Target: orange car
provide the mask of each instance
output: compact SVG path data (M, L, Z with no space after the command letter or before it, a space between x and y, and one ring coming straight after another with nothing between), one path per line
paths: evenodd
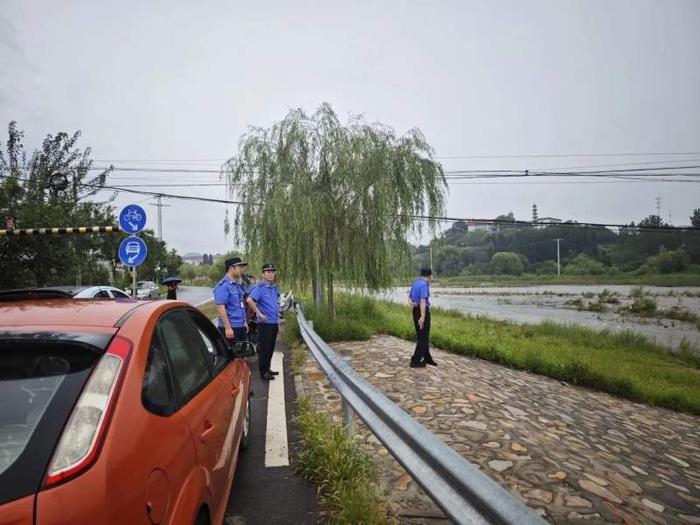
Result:
M249 367L246 360L234 355L212 323L197 310L183 302L87 301L67 299L28 299L0 294L0 524L196 524L223 523L240 447L246 446L249 427Z

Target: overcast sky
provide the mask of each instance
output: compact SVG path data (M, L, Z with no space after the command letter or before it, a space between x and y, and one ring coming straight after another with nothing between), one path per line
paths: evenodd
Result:
M95 159L123 166L165 166L214 168L236 152L237 141L250 125L267 127L295 106L311 111L325 100L342 116L359 113L403 131L420 127L447 169L533 169L666 161L700 163L700 1L461 1L303 1L235 2L227 0L165 1L124 0L109 2L54 0L0 0L0 125L16 119L33 147L49 132L83 130L82 146L92 146ZM529 219L534 201L543 216L598 222L635 222L656 210L655 197L660 196L663 217L685 225L693 208L700 207L700 184L654 183L563 184L528 180L451 185L447 212L453 216L490 218L512 210L518 219ZM222 252L232 246L223 234L224 206L171 200L164 212L164 239L181 252ZM109 178L111 184L218 182L217 175L118 173ZM226 198L223 187L161 188L163 192ZM687 155L517 158L513 156L591 154L699 152ZM155 208L149 207L145 196L119 195L117 205L140 201L150 213L148 226L156 228ZM463 156L505 156L497 159L453 158Z

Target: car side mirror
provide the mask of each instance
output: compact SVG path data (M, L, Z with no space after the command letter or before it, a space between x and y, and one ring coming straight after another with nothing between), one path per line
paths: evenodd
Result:
M233 358L244 357L248 357L256 354L257 350L256 345L251 342L244 341L242 342L234 342L230 344L230 348Z

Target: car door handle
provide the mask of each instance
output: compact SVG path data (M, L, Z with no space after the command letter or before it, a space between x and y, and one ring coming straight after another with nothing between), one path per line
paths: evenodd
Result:
M237 385L233 385L231 388L230 393L231 391L231 396L234 397L239 393L240 389Z
M200 436L202 444L203 443L204 443L208 437L213 431L216 427L216 426L207 421L206 421L204 425L204 429L201 434Z

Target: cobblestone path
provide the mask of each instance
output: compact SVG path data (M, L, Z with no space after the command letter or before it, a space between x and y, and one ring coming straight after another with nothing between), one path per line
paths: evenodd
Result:
M439 366L413 370L407 366L414 344L392 337L380 336L364 342L333 344L337 352L352 356L352 365L356 370L450 446L554 524L629 523L700 525L700 417L689 415L635 403L526 372L512 370L493 363L430 349ZM362 424L357 424L358 439L379 465L382 486L401 523L447 523L441 512ZM340 400L310 356L304 370L304 390L318 408L330 410L339 421Z

